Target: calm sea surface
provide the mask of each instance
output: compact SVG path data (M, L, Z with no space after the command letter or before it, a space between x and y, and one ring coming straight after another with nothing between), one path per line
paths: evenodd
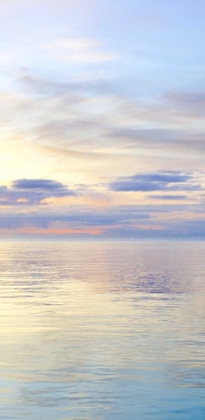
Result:
M139 420L205 420L205 242L70 242L53 240L49 242L0 242L0 419L55 420Z

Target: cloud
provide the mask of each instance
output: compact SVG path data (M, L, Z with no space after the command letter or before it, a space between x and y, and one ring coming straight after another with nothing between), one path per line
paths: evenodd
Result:
M68 191L67 187L62 184L62 183L48 179L23 179L19 180L13 181L12 186L14 189L27 190L34 190L46 192L49 191L60 192L60 194L68 193Z
M25 205L36 205L43 204L44 200L53 198L58 197L77 196L77 192L68 188L67 186L59 182L48 179L20 179L12 182L11 187L4 186L0 186L0 206Z
M167 92L164 97L168 104L169 104L177 108L178 112L180 110L183 112L185 112L191 116L195 116L202 117L204 116L205 108L205 93L204 91L196 92L177 91L173 91L171 92Z
M38 208L34 210L23 210L16 207L14 212L11 208L5 214L2 210L0 217L0 229L4 230L9 230L13 233L18 232L30 232L34 233L40 231L47 233L57 232L66 233L73 232L80 235L81 233L98 234L100 238L119 238L123 239L152 238L193 238L191 237L205 238L205 229L204 206L194 205L187 205L183 204L140 205L127 205L111 207L106 209L102 209L77 205L73 205L62 207L56 207L54 212L50 206Z
M43 48L51 53L55 57L65 62L69 63L78 64L92 64L110 61L117 60L121 59L118 53L104 51L101 47L101 43L97 41L92 39L80 38L59 38L50 43L44 44Z
M166 225L156 229L154 225L149 227L149 229L146 227L134 227L118 227L111 230L107 229L102 233L101 237L108 238L113 238L122 240L131 239L135 240L140 239L160 239L169 239L188 240L186 239L205 240L205 219L200 220L190 220L192 221L181 220L174 223L166 222Z
M148 214L137 214L137 212L130 213L128 207L126 213L121 209L112 209L109 214L102 211L97 212L93 209L88 210L70 207L66 213L47 213L47 214L31 212L32 213L0 214L0 229L13 232L17 231L38 233L39 229L44 231L44 233L55 230L65 234L70 230L80 235L84 232L89 232L92 236L92 232L98 232L99 238L104 239L112 238L125 239L185 239L192 238L205 239L205 218L194 218L190 220L183 218L179 220L173 219L167 220L153 220Z
M155 150L156 156L173 157L184 159L190 159L201 158L205 151L205 139L203 130L190 125L190 110L186 108L177 96L178 106L175 102L176 93L169 92L158 98L150 98L146 100L142 98L129 99L122 90L122 81L116 81L94 77L74 78L65 81L54 79L45 79L27 72L18 81L25 95L8 96L0 115L4 115L5 111L10 120L9 124L11 129L11 121L13 114L18 120L18 127L32 142L47 146L58 146L58 150L63 152L71 146L74 152L95 152L100 149L102 153L104 148L113 150L116 154L119 150L124 152L131 153L138 150L146 156L152 156ZM196 108L193 117L193 124L197 121ZM188 117L189 121L189 128L185 125ZM16 124L14 119L14 128L16 131Z
M162 172L138 174L128 177L120 177L115 181L110 183L109 186L110 190L117 192L137 192L166 191L189 190L193 191L201 189L200 185L192 182L193 178L193 175L189 173L184 173L177 171L171 171L167 172Z
M181 200L185 200L189 199L189 197L185 195L169 195L163 194L161 195L151 195L147 196L147 198L160 200L164 201L162 200L166 200L170 201L168 200L174 201Z
M189 130L183 127L178 127L171 125L167 128L140 128L137 124L133 125L130 122L130 127L114 127L107 130L106 136L110 138L110 141L127 151L143 150L144 153L152 155L155 150L159 156L163 154L166 158L167 155L178 157L183 157L183 159L189 159L195 156L201 157L205 150L205 139L204 132L202 131L190 128ZM149 114L144 122L150 125ZM161 119L163 119L163 115L161 115ZM158 125L160 125L160 121L158 121Z
M25 226L29 226L33 228L43 228L47 229L53 226L60 226L64 228L72 228L76 229L101 227L102 228L117 226L130 225L138 221L139 222L149 223L151 217L145 212L141 212L141 210L133 207L130 212L127 207L119 207L101 210L82 206L68 206L65 211L53 212L48 210L39 212L40 211L33 212L10 214L1 214L0 219L0 227L11 229L14 225L17 229Z
M68 95L81 93L104 94L109 92L111 93L115 90L115 86L107 80L102 80L97 77L94 77L86 79L82 77L78 79L74 78L68 81L59 81L41 78L41 77L26 72L18 79L18 83L25 89L31 92L42 96L51 95L57 95L55 96L70 94Z

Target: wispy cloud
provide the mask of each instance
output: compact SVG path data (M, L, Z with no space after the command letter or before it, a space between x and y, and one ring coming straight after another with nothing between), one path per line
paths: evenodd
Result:
M61 38L54 41L41 46L46 50L54 57L65 62L69 63L88 64L92 64L111 61L120 59L120 54L115 52L111 52L104 50L101 43L93 39L79 38L74 39L70 38Z
M172 92L167 92L164 97L168 104L169 104L175 107L176 111L179 112L185 113L191 117L200 117L204 118L205 106L205 91L170 91Z
M197 105L192 107L190 95L187 91L186 96L190 99L187 105L183 95L169 92L158 98L153 98L151 103L141 99L130 100L122 91L120 84L115 83L111 80L97 79L93 80L82 80L74 79L67 81L60 81L40 78L34 75L26 74L19 79L21 87L26 91L27 95L20 97L19 95L9 96L2 112L11 115L18 115L18 124L23 126L24 132L28 124L28 111L30 131L26 130L26 136L31 136L48 146L56 145L56 138L58 138L58 149L65 150L71 145L76 152L75 146L82 152L92 152L103 148L128 151L141 150L146 154L167 155L183 156L183 159L189 159L193 156L200 157L205 151L205 141L203 127L197 125L202 116L201 102L196 99ZM186 128L185 122L193 117L193 127ZM201 99L203 103L203 94Z

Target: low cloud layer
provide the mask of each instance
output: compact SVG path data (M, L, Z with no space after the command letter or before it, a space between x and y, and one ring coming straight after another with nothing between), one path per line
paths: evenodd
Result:
M14 214L10 213L1 213L0 218L0 229L13 232L13 231L25 233L32 231L32 233L38 232L45 233L59 232L65 234L75 232L75 234L96 235L99 239L118 238L132 239L145 238L155 239L170 238L195 238L202 239L205 234L205 221L203 209L197 214L192 206L193 215L191 219L186 219L187 209L185 205L169 205L157 206L121 206L104 211L80 206L69 206L65 212L43 212L18 213Z
M45 233L54 232L74 232L79 235L83 234L97 235L102 238L118 238L122 237L129 238L160 238L172 236L177 237L202 237L204 230L204 190L203 183L204 177L203 173L197 172L167 171L154 172L137 174L129 177L120 177L108 184L77 185L75 189L71 189L66 185L56 180L46 179L22 179L14 180L9 187L5 186L0 186L0 204L2 208L0 219L0 229L4 231L17 232L41 231ZM138 201L134 204L119 205L115 201L119 195L126 197L129 191L131 199L138 193L144 193L145 201ZM79 197L85 201L99 196L99 187L103 188L102 196L109 200L102 206L79 204ZM53 207L54 198L70 197L70 201L65 201L63 205L59 202ZM7 205L7 213L2 209ZM163 201L159 206L157 200Z

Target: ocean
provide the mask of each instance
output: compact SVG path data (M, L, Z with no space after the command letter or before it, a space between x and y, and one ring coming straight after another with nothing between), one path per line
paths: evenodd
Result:
M120 242L70 241L52 238L48 240L11 240L0 241L0 419L57 420L205 420L205 242L155 241L124 241Z

